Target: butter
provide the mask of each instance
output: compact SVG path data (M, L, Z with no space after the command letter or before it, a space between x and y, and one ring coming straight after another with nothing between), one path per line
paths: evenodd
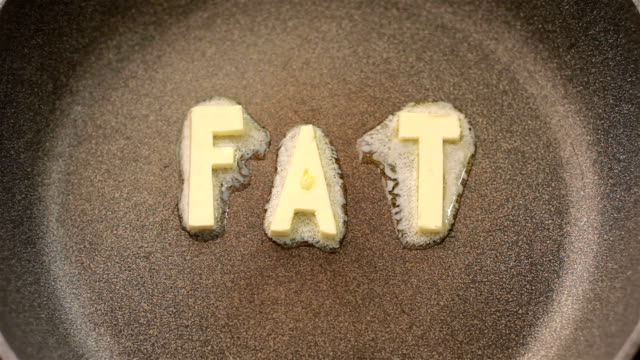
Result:
M241 105L202 105L191 108L190 115L191 119L190 140L189 192L186 219L186 226L187 231L208 230L216 229L216 222L214 208L213 169L233 168L235 164L235 149L231 147L213 147L213 137L224 136L238 136L244 133L243 111Z
M436 114L401 111L398 117L398 137L402 140L417 140L419 144L418 149L418 230L425 232L439 232L443 230L443 210L444 180L443 141L456 142L460 140L460 120L456 114Z
M471 126L466 116L445 101L408 104L362 136L358 141L358 147L362 161L375 164L382 174L386 193L390 203L391 213L399 239L406 248L422 248L434 245L442 241L452 228L475 150L475 137Z
M286 177L269 228L269 235L276 237L285 237L291 235L293 218L296 213L306 213L313 214L317 220L317 224L322 240L336 243L337 225L333 212L325 175L315 135L314 127L310 125L300 127L295 143L295 149L287 169Z

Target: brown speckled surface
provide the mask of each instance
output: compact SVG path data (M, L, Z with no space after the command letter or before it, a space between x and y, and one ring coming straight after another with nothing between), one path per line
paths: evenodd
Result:
M639 50L640 18L631 3L600 8L594 3L574 12L536 3L500 6L441 2L250 2L192 2L152 5L93 4L84 9L51 6L70 25L49 36L66 40L77 26L88 35L61 42L56 51L75 65L62 64L58 75L53 61L12 65L1 61L8 83L31 80L36 90L10 92L10 103L0 111L14 131L43 116L49 122L16 144L3 143L3 155L12 154L14 167L4 163L12 177L2 182L10 204L29 203L25 223L16 209L2 216L9 236L2 249L0 327L23 359L52 355L57 358L364 358L613 358L637 322L640 298L637 236L638 196L636 159L638 126L638 66L620 54ZM389 210L377 169L359 163L355 140L409 101L440 100L451 102L469 117L477 136L477 153L453 232L441 246L419 251L405 250L395 236ZM251 161L252 186L232 196L226 232L218 241L196 242L181 230L176 207L180 189L176 148L184 115L192 105L218 94L239 101L272 135L272 145L264 161ZM307 247L286 250L270 242L262 230L263 206L269 197L278 143L290 127L310 122L325 130L340 157L347 193L349 224L342 250L332 255ZM0 42L15 57L37 45L4 36ZM578 20L590 11L598 14L599 31L584 33ZM601 41L611 47L606 56L592 51ZM10 1L3 20L21 13ZM36 174L34 183L15 180L27 178L29 170ZM24 106L36 95L43 99L33 107ZM614 30L628 37L605 39ZM620 78L616 92L609 81L616 75ZM73 18L94 20L76 26Z

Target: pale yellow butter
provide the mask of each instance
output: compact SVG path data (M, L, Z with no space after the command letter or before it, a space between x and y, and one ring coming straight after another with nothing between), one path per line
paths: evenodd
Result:
M362 136L358 141L358 147L362 161L374 164L381 169L384 180L386 194L390 202L392 217L399 239L406 248L422 248L434 245L442 241L452 229L475 150L475 138L473 130L466 116L447 102L425 102L408 104ZM435 215L428 221L430 212ZM424 204L433 206L428 210Z
M190 109L191 125L190 133L189 178L189 186L186 222L186 229L190 231L201 230L212 230L216 228L216 222L214 212L214 190L212 184L212 169L221 168L231 168L235 166L235 150L231 147L213 147L213 136L238 136L244 133L243 111L241 105L201 105Z
M325 175L316 141L314 128L310 124L300 127L295 143L295 149L288 167L285 180L269 229L269 236L290 236L292 229L292 223L295 213L301 212L315 214L320 234L323 240L332 242L336 242L337 228L336 221L333 212Z
M456 142L460 140L460 120L456 114L441 114L419 113L404 111L399 113L398 126L398 137L402 140L418 140L418 152L418 230L425 232L439 232L443 230L443 212L444 180L443 141Z

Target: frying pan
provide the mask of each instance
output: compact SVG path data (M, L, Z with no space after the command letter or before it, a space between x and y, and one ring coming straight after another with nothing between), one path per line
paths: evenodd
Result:
M639 188L640 168L640 15L631 1L268 1L7 1L0 12L0 130L1 162L0 329L20 359L139 359L268 358L493 359L512 358L599 359L632 357L639 340L640 297ZM410 101L449 101L467 115L477 135L477 152L453 231L443 244L426 250L404 250L394 233L391 215L377 169L359 162L355 140ZM190 107L216 95L238 100L271 133L272 143L264 161L251 161L252 185L231 197L226 234L215 241L195 242L181 229L177 209L180 186L176 149L183 119ZM284 249L267 240L261 225L275 170L276 146L290 127L308 122L323 128L338 151L347 191L348 231L342 250L332 255L309 247Z

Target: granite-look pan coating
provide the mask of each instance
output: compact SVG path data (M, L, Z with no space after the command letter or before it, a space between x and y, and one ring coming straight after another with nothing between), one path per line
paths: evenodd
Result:
M515 358L600 359L631 354L633 345L623 348L640 317L639 169L640 107L640 16L630 1L240 1L9 1L0 12L0 150L1 157L0 329L21 359L128 359L171 358L298 359L316 358L481 359ZM420 251L403 249L397 240L378 171L357 161L356 139L409 101L449 101L469 117L477 136L477 152L453 231L442 245ZM251 161L252 186L232 196L226 234L216 241L194 242L180 227L177 209L180 187L176 152L182 120L190 107L215 95L236 99L272 134L272 145L264 161ZM347 193L348 230L342 250L332 255L308 247L286 250L270 242L262 231L263 208L272 185L277 145L289 128L309 122L325 130L340 157Z

